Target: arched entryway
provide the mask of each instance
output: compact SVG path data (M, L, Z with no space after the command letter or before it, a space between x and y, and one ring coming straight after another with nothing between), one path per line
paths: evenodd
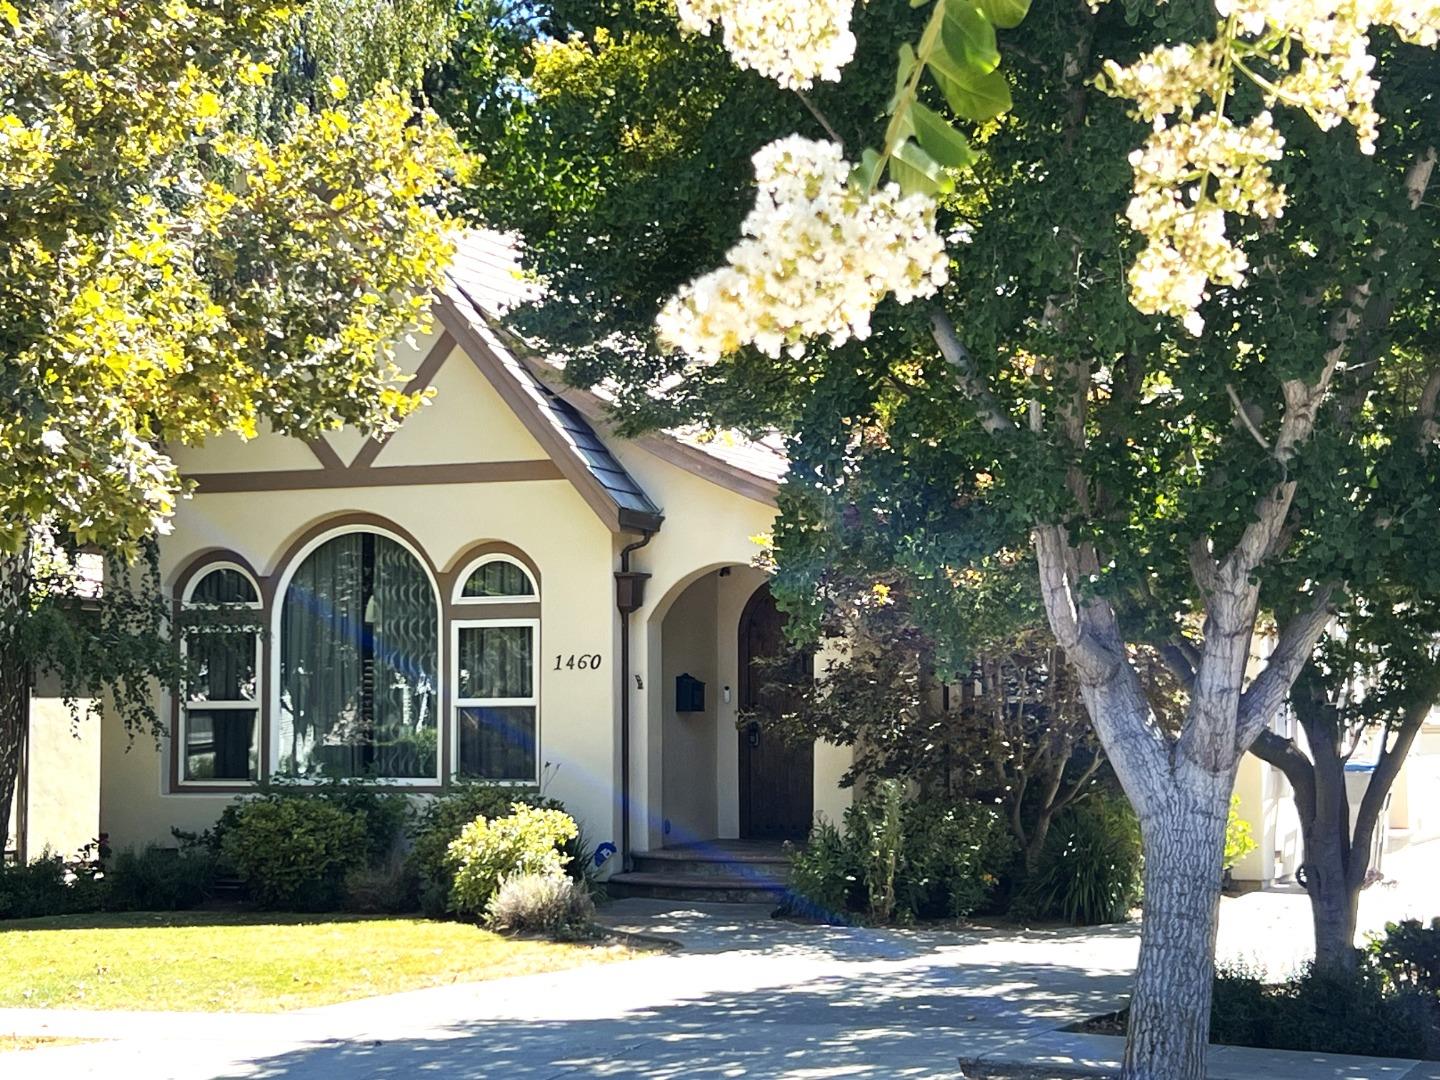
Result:
M813 668L813 655L799 652L785 665L793 671L775 667L773 661L787 653L784 631L785 621L767 584L757 589L744 608L739 623L739 711L753 719L739 730L739 826L741 839L766 840L804 840L811 828L814 805L814 743L789 744L767 729L766 721L792 707L791 694L784 685L794 676L808 676Z

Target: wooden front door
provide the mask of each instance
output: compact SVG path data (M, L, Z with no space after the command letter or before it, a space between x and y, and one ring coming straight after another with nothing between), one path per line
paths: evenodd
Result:
M767 585L753 595L742 614L739 629L739 708L753 718L739 733L739 818L741 839L802 840L809 834L813 813L813 743L788 744L766 729L766 718L778 715L787 708L790 692L774 684L785 680L785 674L771 667L757 666L756 661L781 656L785 650L783 614L779 612ZM813 656L804 652L794 658L794 674L808 676L813 666Z

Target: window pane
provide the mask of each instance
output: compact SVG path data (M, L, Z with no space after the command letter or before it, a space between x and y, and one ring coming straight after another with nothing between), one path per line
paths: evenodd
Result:
M533 628L528 626L460 627L457 696L461 698L527 698L533 696Z
M438 653L435 599L422 565L400 545L382 536L361 533L338 536L315 550L297 571L283 601L281 631L280 772L337 777L432 777L436 775L436 698Z
M253 710L187 710L185 730L184 765L184 780L241 780L254 779L258 776L257 733L257 712Z
M519 566L503 560L493 560L478 567L468 576L462 591L462 598L474 598L535 596L535 591L528 574Z
M256 603L259 599L252 584L246 576L233 569L221 568L206 573L196 585L191 594L191 602L198 604Z
M459 737L459 759L456 770L463 776L493 780L534 780L536 776L536 709L532 706L511 706L503 707L483 706L458 709Z
M256 690L256 635L252 631L215 628L190 629L186 634L186 656L191 668L188 689L188 699L198 701L245 701L254 699Z

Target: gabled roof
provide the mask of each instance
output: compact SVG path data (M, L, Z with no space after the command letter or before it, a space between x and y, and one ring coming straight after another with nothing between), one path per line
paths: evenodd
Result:
M563 383L563 359L525 349L519 341L499 328L501 317L516 306L536 298L541 290L520 276L516 238L487 230L472 230L459 238L455 259L448 271L451 287L447 292L457 296L508 360L507 366L518 376L522 372L555 401L570 406L573 416L608 429L612 396L603 385L587 391ZM788 470L788 460L778 434L755 440L735 431L716 431L697 426L669 429L627 440L677 466L754 500L774 505L779 485ZM604 448L588 424L589 435Z

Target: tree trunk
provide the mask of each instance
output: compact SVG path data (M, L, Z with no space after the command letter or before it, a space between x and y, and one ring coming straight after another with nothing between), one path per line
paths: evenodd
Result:
M1145 864L1141 948L1132 1001L1123 1076L1127 1080L1202 1080L1206 1073L1215 945L1222 871L1224 831L1231 785L1229 777L1208 775L1193 768L1162 802L1141 817Z
M8 840L10 824L26 731L30 685L29 665L20 644L17 627L27 590L29 554L26 548L19 553L0 556L0 851Z

